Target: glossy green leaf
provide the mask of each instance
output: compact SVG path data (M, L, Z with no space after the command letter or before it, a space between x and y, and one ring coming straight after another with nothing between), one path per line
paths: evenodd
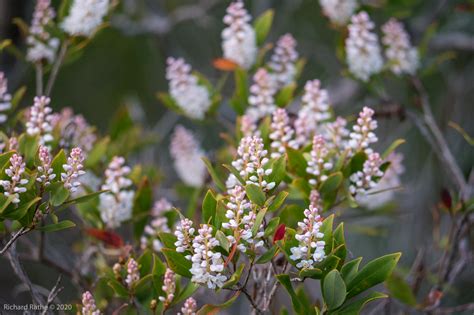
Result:
M59 223L47 225L40 227L35 228L40 231L49 232L54 232L59 231L65 229L71 228L76 226L77 225L73 222L69 220L65 220L60 222Z
M171 269L176 273L185 277L189 278L193 277L190 271L192 265L191 261L187 260L182 254L176 252L175 250L167 248L163 248L162 251L165 256L166 259L169 267Z
M231 245L225 234L221 231L219 229L216 233L216 238L219 242L220 246L228 253Z
M91 168L95 166L102 160L106 157L107 152L110 141L110 137L106 137L95 143L91 151L88 153L86 158L84 164L86 168Z
M118 281L115 279L109 279L109 281L107 283L114 291L117 295L118 296L122 298L128 298L129 294L128 295L128 290Z
M275 232L275 231L279 224L280 218L278 217L273 217L268 223L266 227L264 232L264 236L267 237L272 236Z
M339 307L344 302L346 295L346 286L340 274L337 270L333 270L327 274L324 278L322 289L324 300L327 305L329 310L335 309Z
M63 165L67 163L67 158L65 153L64 150L61 149L58 153L53 159L51 165L54 174L56 174L56 179L60 179L61 177L61 173L64 172L63 167Z
M282 88L277 94L275 98L275 102L277 106L282 107L282 108L287 106L292 100L297 86L294 82Z
M311 269L305 268L307 269L302 269L299 273L299 277L302 278L308 278L317 279L321 279L323 275L323 271L321 269L317 268L309 268Z
M287 274L280 274L275 276L277 279L287 291L290 296L294 310L297 312L295 313L299 313L302 311L302 307L297 295L293 288L292 284L291 283L290 276Z
M341 172L337 172L328 176L328 177L321 185L319 191L323 196L327 194L331 193L337 190L340 186L343 180L343 175Z
M252 228L252 235L255 236L259 230L264 218L266 214L267 209L265 207L258 212L256 217L255 222Z
M268 182L275 182L275 187L277 187L284 178L286 175L286 160L285 156L281 156L281 157L273 161L271 165L272 172L268 177Z
M258 258L255 263L258 264L264 264L270 261L274 257L278 250L278 247L274 245L267 251Z
M261 207L265 205L266 197L264 193L260 187L254 184L248 184L245 188L248 198L255 204Z
M242 273L245 267L245 264L241 264L237 269L238 270L234 273L232 275L229 279L229 280L225 282L223 288L230 288L239 282L240 279L242 275Z
M260 46L265 40L271 28L273 20L274 14L274 10L270 9L261 14L255 21L254 23L254 27L256 35L257 46Z
M307 162L302 153L297 150L287 147L286 150L288 158L288 165L289 169L298 175L303 177L307 175L306 174Z
M35 198L19 205L18 208L13 206L7 207L7 209L2 213L2 217L4 217L13 220L18 220L24 217L27 213L30 208L40 201L41 201L41 197L35 197Z
M210 175L216 185L220 191L225 191L226 189L225 185L224 184L221 180L217 173L212 164L207 158L203 157L202 159L205 164Z
M240 183L241 185L245 186L246 184L244 180L239 173L240 172L231 165L228 165L224 164L223 166L231 172L237 179Z
M397 299L403 303L410 306L415 306L417 303L416 298L410 285L400 276L394 273L392 273L386 281L386 286L391 296Z
M177 240L176 236L174 234L165 232L159 232L158 235L159 238L162 243L163 243L164 247L171 249L175 249L175 245L174 245Z
M406 142L404 139L397 139L386 149L382 155L382 159L384 160L398 147Z
M217 202L215 197L212 191L208 190L204 198L202 205L202 218L205 223L211 222L211 219L215 218L216 212Z
M369 295L361 299L348 303L347 303L340 308L336 310L328 312L328 315L354 315L361 314L361 312L364 306L368 303L375 300L388 297L387 295L377 292L371 292Z
M69 190L65 188L62 182L58 182L52 184L48 186L48 191L50 191L51 195L50 200L51 204L56 207L61 205L68 199L70 194Z
M240 294L240 291L237 291L233 296L224 303L216 305L211 304L207 304L202 307L197 313L197 315L216 315L221 311L226 308L230 306L236 301Z
M354 277L355 277L358 271L359 266L362 259L362 257L358 257L358 258L348 262L342 266L341 271L341 275L344 280L346 284L350 283Z
M285 191L281 191L272 201L268 207L268 211L271 212L277 211L283 204L288 196L289 193Z

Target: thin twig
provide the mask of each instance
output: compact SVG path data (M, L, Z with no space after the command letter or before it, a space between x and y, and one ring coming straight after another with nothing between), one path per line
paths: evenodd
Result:
M43 68L41 62L37 62L35 65L36 73L36 95L40 96L41 95L43 94Z
M65 40L62 45L60 51L56 60L53 66L52 71L49 77L45 92L45 96L49 96L51 92L57 77L60 68L64 60L65 55L66 55L68 44L69 44L67 40Z
M57 296L63 289L63 287L59 287L62 277L60 274L55 284L49 294L45 306L41 315L46 315L49 309L49 307L54 300Z
M14 243L18 238L27 233L31 231L31 228L29 227L22 227L21 229L16 232L4 246L0 251L0 255L3 255Z

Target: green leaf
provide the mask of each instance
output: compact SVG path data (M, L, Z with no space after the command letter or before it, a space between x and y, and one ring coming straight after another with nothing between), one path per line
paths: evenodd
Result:
M367 160L367 155L365 152L361 151L362 152L359 152L353 156L349 164L349 168L350 170L349 174L352 174L358 171L361 171L363 167L364 162Z
M377 292L371 292L369 295L363 298L347 304L340 308L336 310L328 312L328 315L354 315L361 314L361 311L364 306L368 303L377 299L383 298L387 298L388 296L384 294Z
M175 250L167 248L163 248L162 251L165 256L166 259L169 267L171 269L176 273L185 277L189 278L193 277L190 271L192 265L191 261L187 260L182 254L176 252Z
M327 304L329 310L335 309L342 305L345 299L346 293L346 286L340 274L337 270L333 270L327 274L324 278L322 288L325 303Z
M68 200L66 203L67 204L78 204L88 202L96 198L101 194L109 191L105 190L102 190L100 191L99 191L84 195L77 198Z
M362 257L359 257L347 263L341 268L341 274L346 284L350 283L352 280L356 275L358 271L359 266L362 259Z
M11 195L9 196L8 197L3 194L1 194L0 197L0 216L11 203L15 197Z
M237 299L240 294L240 291L237 291L233 296L224 303L216 305L211 304L207 304L202 307L196 314L199 315L215 315L219 314L220 311L232 305Z
M302 278L308 278L317 279L321 279L323 275L323 271L321 269L317 268L312 268L308 269L302 269L299 273L299 277Z
M216 199L212 191L208 190L204 198L202 205L202 214L203 222L207 223L212 221L209 220L214 219L215 219L217 203Z
M394 273L392 273L386 281L386 286L389 291L391 296L397 299L403 303L414 307L417 303L416 298L410 285L400 276Z
M106 156L108 148L110 141L110 137L106 137L95 143L92 149L88 154L84 163L85 167L87 168L91 168L95 166Z
M62 182L57 182L48 186L48 191L52 192L51 193L50 201L52 205L56 207L62 205L68 198L70 194L69 190L65 188Z
M14 207L9 207L2 213L2 217L4 217L13 220L18 220L24 217L30 208L42 199L39 197L35 197L35 198L29 201L19 205L18 208Z
M171 306L175 305L184 300L188 298L193 295L195 291L199 288L199 285L192 282L189 282L184 289L180 291L178 295L174 298L171 304Z
M332 251L332 246L333 228L334 214L332 214L324 220L321 226L320 231L320 232L324 234L323 241L325 241L325 252L328 253Z
M397 139L386 149L382 155L382 159L385 160L397 147L406 142L404 139Z
M305 177L306 175L307 162L302 153L297 150L287 147L286 150L288 158L288 163L289 169L295 173L300 176Z
M370 262L361 269L356 275L353 280L349 283L347 287L348 291L348 298L352 297L384 281L388 278L395 267L402 253L394 253L392 254L386 255L378 258Z
M264 264L270 261L274 257L278 250L278 247L274 245L268 251L263 254L257 259L255 263L258 264Z
M31 136L25 133L20 136L18 140L19 152L23 154L24 156L24 160L27 166L30 167L32 166L38 149L39 141L39 136Z
M64 150L61 149L58 153L53 159L51 165L54 174L56 174L56 178L59 179L61 178L61 174L63 171L63 165L67 164L67 158L65 153Z
M322 195L326 195L335 191L339 188L343 180L343 175L341 172L337 172L328 176L328 177L321 185L319 191Z
M231 106L235 110L238 115L243 115L248 105L248 99L249 95L248 86L248 76L246 71L239 67L234 71L235 85L235 90L232 98L230 101Z
M280 218L278 217L273 217L268 223L265 229L264 233L264 237L268 237L273 235L275 232L275 231L279 224L280 220Z
M340 258L334 255L329 255L320 263L316 265L317 268L321 270L322 270L324 276L325 275L335 269L336 269L340 262Z
M260 228L261 225L265 216L267 209L265 208L263 209L261 209L257 214L254 224L252 228L252 235L255 236Z
M292 100L297 86L294 82L283 87L277 94L275 98L275 101L276 105L282 108L286 107L291 101Z
M275 182L275 189L279 185L286 175L286 160L285 156L281 156L281 157L273 161L271 166L272 172L268 177L268 182Z
M14 151L11 151L0 154L0 170L4 168L9 162L10 158L16 153Z
M174 234L170 233L163 232L159 232L158 235L159 238L162 243L163 243L164 247L171 249L175 249L175 245L174 245L177 240L176 236Z
M251 201L255 204L261 207L265 205L266 197L264 193L260 187L254 184L250 184L246 186L246 193L250 200Z
M128 298L129 294L128 295L128 290L118 281L115 279L109 279L109 281L107 283L114 291L117 295L118 296L122 298Z
M237 284L241 277L243 271L245 267L245 264L241 264L238 268L236 272L231 276L229 280L225 282L223 288L230 288L236 284Z
M245 186L246 184L244 180L239 173L239 172L234 166L230 165L228 165L224 164L223 166L231 172L237 179L240 183L241 185Z
M218 230L216 233L216 238L219 242L220 246L228 253L230 248L230 244L226 236L222 231Z
M203 157L201 158L205 164L210 175L217 187L220 191L225 191L226 189L225 185L224 184L221 180L216 171L212 165L212 164L207 158Z
M140 238L146 225L147 221L147 215L152 207L153 203L153 191L150 183L147 177L144 177L139 185L135 195L132 212L135 219L133 227L134 229L134 236L137 240Z
M20 102L23 98L26 92L26 88L27 87L23 86L16 91L12 98L11 103L11 110L13 110L18 107L18 106Z
M256 35L257 46L259 46L264 43L265 40L271 28L273 20L274 15L274 11L273 9L269 9L264 12L256 19L254 23L254 27Z
M290 276L287 274L280 274L275 276L277 279L287 291L289 294L291 298L292 304L294 309L298 314L302 312L302 307L298 298L298 297L295 292L291 283Z
M59 231L65 229L71 228L76 226L77 225L73 222L69 220L65 220L60 222L59 223L47 225L40 227L35 228L40 231L49 232L54 232Z
M268 211L271 212L276 211L282 206L286 199L289 193L285 191L281 191L272 201L268 207Z

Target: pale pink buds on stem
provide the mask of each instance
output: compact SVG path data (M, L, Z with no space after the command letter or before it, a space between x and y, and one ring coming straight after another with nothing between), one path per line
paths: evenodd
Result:
M29 119L26 123L26 130L28 134L32 136L39 135L40 137L40 144L45 144L53 140L52 134L51 136L52 128L51 121L53 117L51 113L52 113L52 109L48 106L51 101L49 97L43 96L36 96L34 99L34 103L29 112Z
M99 315L102 313L97 309L95 300L91 293L87 291L82 294L82 310L81 314L84 315Z
M45 186L48 186L51 182L56 176L57 175L53 173L53 169L51 167L51 163L52 161L50 153L48 147L41 145L40 144L38 155L41 164L37 168L38 172L38 176L36 180L41 183Z
M62 166L65 172L61 173L61 180L64 184L64 187L73 193L76 191L81 184L78 180L78 177L83 175L86 173L83 169L83 165L84 157L81 149L77 147L72 149L70 154L67 160L67 163Z
M0 72L0 124L4 123L7 119L7 115L3 113L11 109L11 102L12 98L7 89L8 80L3 72Z
M25 164L22 157L17 154L13 154L10 159L10 166L5 170L5 174L10 178L5 180L0 180L0 185L4 188L4 196L13 198L11 202L14 204L18 204L20 201L20 194L26 192L27 190L24 186L28 183L28 179L22 178L25 171Z

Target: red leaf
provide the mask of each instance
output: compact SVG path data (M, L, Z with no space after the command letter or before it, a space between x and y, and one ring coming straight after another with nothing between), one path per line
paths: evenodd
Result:
M87 229L86 228L86 233L91 236L99 240L100 240L106 244L113 247L118 248L122 247L124 244L123 240L120 235L114 232L97 229L91 228Z
M280 224L277 229L274 235L273 239L273 243L280 240L284 238L285 234L286 228L285 224Z
M220 58L216 58L218 59L214 59L213 64L214 67L219 70L226 71L231 71L235 70L238 66L238 64L228 59Z

